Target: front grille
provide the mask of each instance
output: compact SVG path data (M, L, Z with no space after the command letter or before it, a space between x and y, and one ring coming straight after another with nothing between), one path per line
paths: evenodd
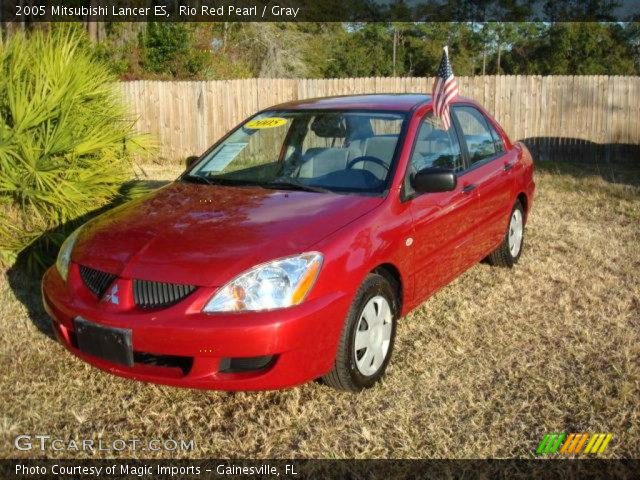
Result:
M175 304L195 291L197 287L192 285L166 283L133 279L133 289L134 301L137 306L141 308L157 308L166 307Z
M81 265L79 268L81 277L88 288L100 299L109 286L113 281L117 275L97 270Z

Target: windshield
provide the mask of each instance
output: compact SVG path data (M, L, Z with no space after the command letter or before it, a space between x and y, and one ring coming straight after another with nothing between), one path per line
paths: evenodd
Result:
M235 130L197 163L183 178L188 181L237 185L257 185L274 188L355 193L382 193L388 186L399 137L405 120L405 114L373 111L297 111L267 111L254 117Z

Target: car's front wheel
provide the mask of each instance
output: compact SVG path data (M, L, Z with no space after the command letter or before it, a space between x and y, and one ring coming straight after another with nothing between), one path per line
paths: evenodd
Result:
M398 300L396 291L385 277L378 274L369 274L357 292L347 317L341 336L333 369L323 379L325 383L337 389L355 392L373 386L383 375L389 362L393 348L398 312Z
M519 199L513 207L504 239L500 246L489 255L488 259L491 264L495 266L508 267L513 267L518 261L522 253L524 241L524 209Z

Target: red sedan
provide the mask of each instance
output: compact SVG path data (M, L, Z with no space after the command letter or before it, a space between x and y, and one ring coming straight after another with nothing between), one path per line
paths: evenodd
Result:
M299 101L271 107L250 118L209 149L174 182L146 196L109 211L80 227L63 244L56 265L46 271L42 295L60 341L78 357L111 373L140 380L193 388L240 390L283 388L318 378L338 389L357 391L371 386L383 376L392 352L398 319L483 258L498 266L512 267L522 254L524 229L534 192L532 156L522 143L512 143L497 122L476 102L459 97L452 104L452 125L447 131L433 114L429 95L406 94L350 96Z

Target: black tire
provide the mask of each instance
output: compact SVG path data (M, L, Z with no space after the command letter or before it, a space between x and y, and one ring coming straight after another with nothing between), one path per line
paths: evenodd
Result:
M324 383L336 389L352 392L357 392L373 386L383 376L392 355L399 309L398 295L387 279L379 274L371 273L366 278L356 293L354 300L348 313L338 346L333 368L329 373L322 378ZM391 313L391 330L389 343L384 360L374 373L367 375L363 374L356 363L356 355L363 355L362 350L355 351L355 342L356 332L364 314L364 309L370 301L374 300L378 296L383 297L388 303Z
M511 268L518 262L524 248L524 222L525 214L524 209L519 199L515 204L510 214L506 232L502 242L499 247L490 254L487 258L491 265L500 267ZM515 211L519 211L522 224L522 234L519 247L517 254L513 255L509 243L509 238Z

